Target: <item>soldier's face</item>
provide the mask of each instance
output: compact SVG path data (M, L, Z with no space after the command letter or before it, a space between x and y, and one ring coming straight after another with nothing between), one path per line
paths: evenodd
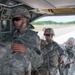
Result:
M14 15L13 19L12 19L15 26L17 29L22 23L22 16L17 14L18 15Z
M46 33L45 38L47 41L51 41L53 38L53 34L47 34Z
M71 43L69 44L68 45L69 48L73 47L73 44Z

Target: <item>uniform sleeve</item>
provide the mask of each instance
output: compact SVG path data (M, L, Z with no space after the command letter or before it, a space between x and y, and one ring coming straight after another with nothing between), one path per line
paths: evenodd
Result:
M23 53L26 54L27 54L27 58L31 61L31 65L34 67L39 67L42 63L43 59L42 54L40 49L40 45L41 41L38 35L36 34L38 33L30 30L29 30L25 31L25 32L21 37L17 37L17 39L15 39L15 42L17 40L17 42L19 42L27 47L27 52Z
M60 56L64 55L64 51L58 44L58 48L59 56Z
M58 62L61 63L65 60L67 59L64 53L64 51L61 46L62 45L60 45L56 43L55 44L56 49L57 47L58 57L59 57ZM64 58L65 58L65 59L64 60Z
M31 49L27 48L27 52L24 54L27 54L27 57L31 62L32 67L35 68L40 67L40 66L43 62L42 54L37 54L32 47Z
M24 54L18 53L17 51L16 53L13 54L10 56L9 67L10 68L10 75L25 75L26 73L29 73L31 71L31 67L30 66L31 65L31 62L27 59L26 55L23 55ZM30 68L30 69L29 69Z
M40 66L42 64L43 60L42 53L40 49L40 45L41 41L39 37L40 36L34 35L35 36L31 37L30 41L31 41L32 46L28 46L27 48L27 52L26 53L28 57L29 60L31 61L32 67L36 68Z

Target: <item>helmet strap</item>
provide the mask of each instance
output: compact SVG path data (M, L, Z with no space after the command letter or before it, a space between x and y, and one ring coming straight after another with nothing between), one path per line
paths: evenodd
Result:
M28 28L29 23L29 18L27 22L26 25L27 23L26 28Z

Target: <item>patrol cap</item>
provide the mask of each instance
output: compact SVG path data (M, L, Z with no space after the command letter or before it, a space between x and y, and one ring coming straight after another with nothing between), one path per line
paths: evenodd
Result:
M44 35L48 34L52 34L55 35L53 29L51 28L46 28L44 32Z
M30 18L30 14L28 10L23 6L16 6L18 7L14 7L11 12L11 16L13 16L17 14L20 14L25 17Z

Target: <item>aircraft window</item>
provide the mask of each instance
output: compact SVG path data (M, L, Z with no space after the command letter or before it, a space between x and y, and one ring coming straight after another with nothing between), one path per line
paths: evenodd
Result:
M66 41L69 37L74 37L75 39L75 34L74 36L75 32L75 15L70 15L72 16L51 16L43 17L38 19L31 23L34 25L35 29L33 30L38 31L38 35L41 36L39 37L44 39L43 33L46 28L53 28L55 33L54 40L58 42L58 43L62 43Z
M1 27L1 32L6 33L11 31L11 24L10 20L1 20L1 25L0 23Z
M6 39L6 35L11 33L12 28L11 27L11 21L8 19L3 20L5 19L1 20L0 21L0 40L5 40Z

